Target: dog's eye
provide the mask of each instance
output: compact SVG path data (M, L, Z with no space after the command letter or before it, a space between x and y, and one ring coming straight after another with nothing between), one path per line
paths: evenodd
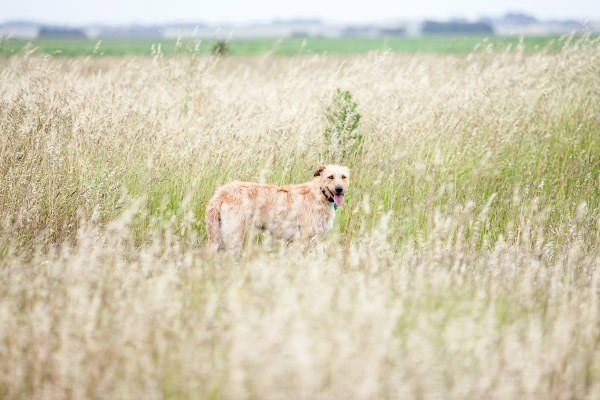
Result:
M334 176L330 176L327 178L331 179L334 179Z
M344 175L343 174L341 178L343 179L345 179L348 178Z

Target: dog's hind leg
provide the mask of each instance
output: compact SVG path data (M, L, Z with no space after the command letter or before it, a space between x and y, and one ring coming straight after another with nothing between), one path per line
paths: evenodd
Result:
M210 202L207 208L206 213L206 227L207 231L208 241L209 248L215 251L220 251L224 250L224 246L223 241L221 230L221 209L222 203L217 199Z
M247 226L247 222L243 216L238 213L236 209L228 207L223 207L221 217L221 233L225 251L233 253L237 253L241 252L243 246L244 238Z

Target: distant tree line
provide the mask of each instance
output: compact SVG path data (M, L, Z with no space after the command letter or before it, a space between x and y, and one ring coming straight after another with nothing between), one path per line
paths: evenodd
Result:
M342 36L375 36L382 35L397 36L401 36L406 34L406 30L404 27L390 28L380 28L376 26L349 26L342 31Z
M51 27L45 26L40 28L38 33L38 37L43 38L55 38L57 37L62 38L85 38L86 36L82 30L78 29L69 28L63 27Z
M466 34L493 34L494 30L490 24L483 22L472 23L460 21L443 22L429 21L424 21L422 28L422 34L451 34L455 33Z

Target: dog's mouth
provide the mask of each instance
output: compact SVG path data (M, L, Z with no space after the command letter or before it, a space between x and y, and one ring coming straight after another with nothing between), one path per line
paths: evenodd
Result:
M321 186L321 190L326 199L330 202L333 202L338 207L342 206L344 201L344 193L335 193L331 191L327 186L325 189Z
M334 203L339 207L343 205L344 201L344 194L342 193L335 193L333 192L328 188L329 191L332 195Z
M339 207L343 205L344 199L344 194L334 194L334 200L335 204Z

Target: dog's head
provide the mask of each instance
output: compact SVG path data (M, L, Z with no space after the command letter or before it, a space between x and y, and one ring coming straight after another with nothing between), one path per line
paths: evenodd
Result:
M347 192L349 184L349 170L347 167L334 165L330 165L326 166L319 166L314 175L316 180L318 180L319 186L325 197L330 201L334 202L338 206L342 206L344 200L344 196Z

